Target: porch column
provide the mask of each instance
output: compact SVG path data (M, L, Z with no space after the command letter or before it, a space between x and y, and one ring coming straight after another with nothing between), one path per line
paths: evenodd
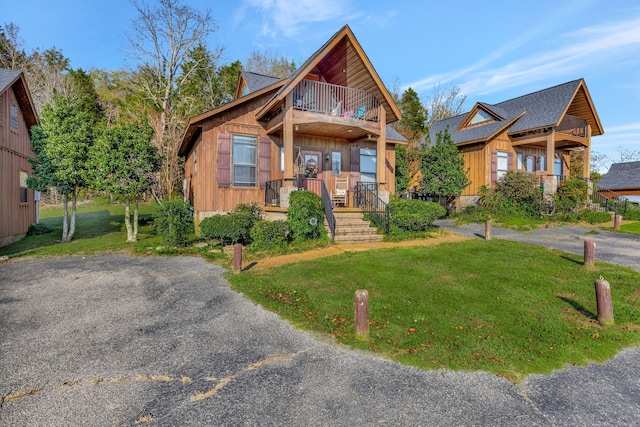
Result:
M284 178L293 178L294 174L293 167L294 148L293 147L293 120L292 97L291 91L286 97L285 102L285 110L283 120L283 135L284 157Z
M583 176L586 178L590 178L590 163L591 137L592 133L591 126L587 123L586 130L586 134L587 144L584 149L583 154Z
M387 180L385 176L386 142L386 111L382 105L379 108L380 132L379 136L377 140L376 155L376 174L378 182L383 182L387 183L379 189L383 190L387 190L388 186Z
M546 159L545 171L547 175L554 175L554 168L555 146L555 129L552 129L551 133L547 136Z

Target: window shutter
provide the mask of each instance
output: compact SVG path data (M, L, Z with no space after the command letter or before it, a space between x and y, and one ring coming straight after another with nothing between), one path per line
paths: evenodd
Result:
M514 153L510 152L508 154L508 170L513 170L515 169L514 158Z
M259 184L260 188L266 188L266 182L270 180L270 172L271 150L271 140L266 137L259 137L259 144L258 148L259 152L259 163L258 167L259 171Z
M231 167L230 135L227 133L218 133L218 187L225 188L229 188L231 183Z
M491 154L491 183L492 185L496 184L497 180L497 151L493 150Z
M352 146L350 150L350 188L352 191L356 189L357 182L359 179L360 173L359 175L360 169L360 148Z

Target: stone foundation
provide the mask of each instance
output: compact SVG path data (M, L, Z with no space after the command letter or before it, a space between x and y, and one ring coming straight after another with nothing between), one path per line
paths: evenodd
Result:
M479 201L480 196L478 195L472 195L470 196L460 196L456 199L455 204L456 202L456 211L460 211L464 209L468 206L477 206Z

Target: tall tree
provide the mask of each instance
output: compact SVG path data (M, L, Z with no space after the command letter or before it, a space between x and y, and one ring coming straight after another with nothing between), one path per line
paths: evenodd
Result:
M190 67L186 67L190 53L198 45L206 46L206 38L218 28L209 10L202 12L189 6L181 5L177 0L160 0L155 8L134 0L131 2L137 10L138 17L133 23L129 34L130 54L139 65L136 83L139 90L147 97L158 113L157 122L151 121L156 129L156 142L164 159L160 180L161 191L164 196L170 197L181 180L180 162L177 153L179 142L180 128L184 123L172 116L175 98L180 93L180 89L198 69L199 63L195 60Z
M125 199L125 224L127 231L127 242L137 242L138 228L138 203L140 198L151 188L155 181L156 173L160 169L161 162L157 147L151 143L154 131L147 121L127 123L120 121L112 125L107 125L103 127L96 137L95 142L89 153L89 165L95 188ZM134 202L133 227L131 223L130 203Z
M271 52L265 52L253 51L248 59L245 61L244 70L273 77L286 78L295 72L296 68L295 62L284 57L284 56L275 54Z
M423 178L420 189L426 193L445 198L448 206L471 182L468 180L464 160L451 136L447 130L438 133L435 145L428 149L424 156L421 159L421 169Z
M427 111L423 105L417 93L412 88L408 88L403 93L399 103L399 107L402 114L398 129L404 137L409 140L410 145L415 145L421 139L425 132L427 119Z
M32 147L36 157L31 161L34 167L34 176L29 178L28 185L36 190L43 191L50 187L55 187L63 197L63 229L61 242L65 243L71 241L75 232L76 218L76 205L78 190L88 187L87 170L88 151L93 143L93 135L96 125L95 117L81 107L79 100L61 96L56 98L54 103L45 105L40 116L41 126L33 126L32 131ZM69 216L68 206L69 198L73 206Z
M4 27L0 26L0 68L3 68L13 70L24 70L27 60L27 55L24 49L22 40L19 35L19 27L13 23L5 23Z

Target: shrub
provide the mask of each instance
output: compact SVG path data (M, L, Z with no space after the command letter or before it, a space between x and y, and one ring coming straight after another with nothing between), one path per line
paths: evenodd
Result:
M255 223L261 220L263 211L261 207L255 202L251 202L247 204L240 204L236 206L236 208L231 212L236 213L243 213L249 215L254 224Z
M154 217L158 235L162 236L165 242L169 246L185 246L188 242L188 234L193 233L193 218L191 208L188 202L178 199L174 199L161 202Z
M310 191L295 191L290 194L289 206L287 216L291 234L293 240L298 241L313 240L315 239L326 238L327 234L326 230L323 225L324 223L324 211L322 198Z
M391 225L409 231L424 231L432 224L434 220L445 215L447 211L440 204L432 202L426 202L418 200L394 199L389 203Z
M624 213L622 212L619 213L623 216L623 219L628 220L640 221L640 208L634 206L628 205L626 210Z
M53 228L51 226L41 223L34 223L29 226L27 233L27 235L31 236L32 235L38 235L47 234L53 232Z
M279 220L275 221L261 221L256 223L251 230L250 235L252 242L252 248L259 250L272 249L285 247L288 243L289 225L287 221L283 220Z
M201 237L208 239L219 239L224 245L239 243L245 244L250 241L249 234L252 227L255 222L254 217L248 212L231 212L224 215L216 215L203 219L200 224L201 233Z
M579 219L588 223L593 224L602 223L611 221L611 215L607 212L596 212L588 210L579 213Z
M539 200L542 196L542 194L537 176L524 171L510 170L502 177L498 181L496 185L496 191L502 194L503 198L522 204L531 204Z
M558 186L557 192L554 198L554 200L556 211L567 212L575 210L587 200L588 189L588 185L586 181L577 178L573 178L561 182Z

